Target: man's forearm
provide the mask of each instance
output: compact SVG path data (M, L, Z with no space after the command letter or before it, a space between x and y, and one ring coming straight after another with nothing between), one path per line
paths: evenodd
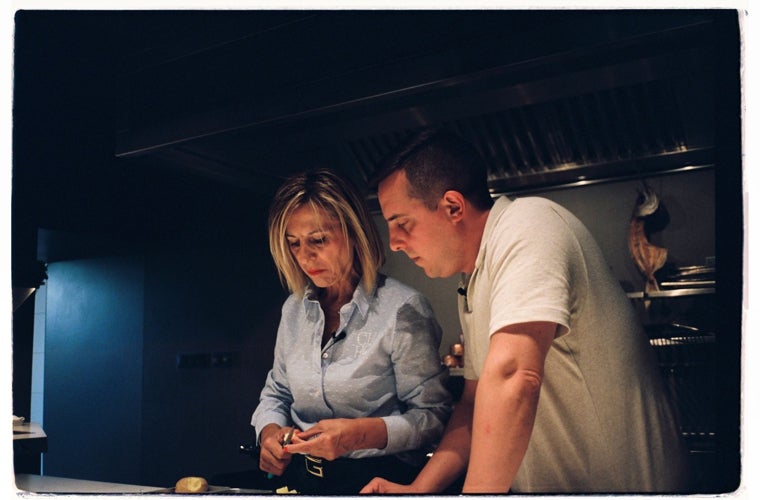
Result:
M444 433L443 439L427 464L412 484L416 492L423 493L433 493L442 491L464 473L467 467L471 439L472 401L467 401L463 398L455 407Z
M468 493L506 493L510 487L527 449L534 422L541 380L525 374L516 374L509 378L498 380L481 378L473 415L473 440L468 471L463 492Z
M511 325L492 334L489 349L477 387L477 396L474 401L472 444L467 475L463 489L464 493L506 493L511 487L527 449L533 429L544 372L544 363L557 329L557 324L549 322L529 322Z

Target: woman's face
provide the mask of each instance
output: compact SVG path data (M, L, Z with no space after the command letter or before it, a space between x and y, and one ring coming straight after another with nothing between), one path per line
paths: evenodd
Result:
M327 212L323 210L315 209L308 205L303 205L294 211L286 227L286 238L291 252L302 270L313 282L316 287L323 288L344 285L350 280L353 259L352 250L347 244L338 221Z

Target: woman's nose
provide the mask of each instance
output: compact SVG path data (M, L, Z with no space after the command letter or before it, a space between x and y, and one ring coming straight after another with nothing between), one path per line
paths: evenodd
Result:
M298 253L297 257L298 261L304 263L308 262L314 258L317 254L315 250L308 247L302 247Z

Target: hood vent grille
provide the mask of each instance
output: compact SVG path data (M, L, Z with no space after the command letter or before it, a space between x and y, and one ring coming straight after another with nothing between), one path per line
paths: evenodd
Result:
M552 99L521 106L515 106L493 112L436 120L439 124L467 139L481 152L489 167L489 184L494 194L519 192L575 183L619 179L623 177L647 175L679 169L712 166L713 136L703 131L710 131L708 114L698 102L700 92L684 93L685 84L681 80L668 78L655 80ZM410 127L403 130L353 139L347 143L362 176L369 177L377 164L407 136L421 127ZM702 124L688 123L692 116L699 116Z

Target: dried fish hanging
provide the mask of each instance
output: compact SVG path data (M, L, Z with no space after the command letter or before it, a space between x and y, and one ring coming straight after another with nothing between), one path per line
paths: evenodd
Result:
M667 220L667 215L661 205L657 194L648 186L644 183L644 187L640 189L629 226L628 244L630 252L636 264L646 279L645 288L645 298L647 294L660 290L655 274L667 261L667 249L652 244L649 240L649 234L655 230L664 227L662 214ZM650 300L644 300L645 308L649 308Z

